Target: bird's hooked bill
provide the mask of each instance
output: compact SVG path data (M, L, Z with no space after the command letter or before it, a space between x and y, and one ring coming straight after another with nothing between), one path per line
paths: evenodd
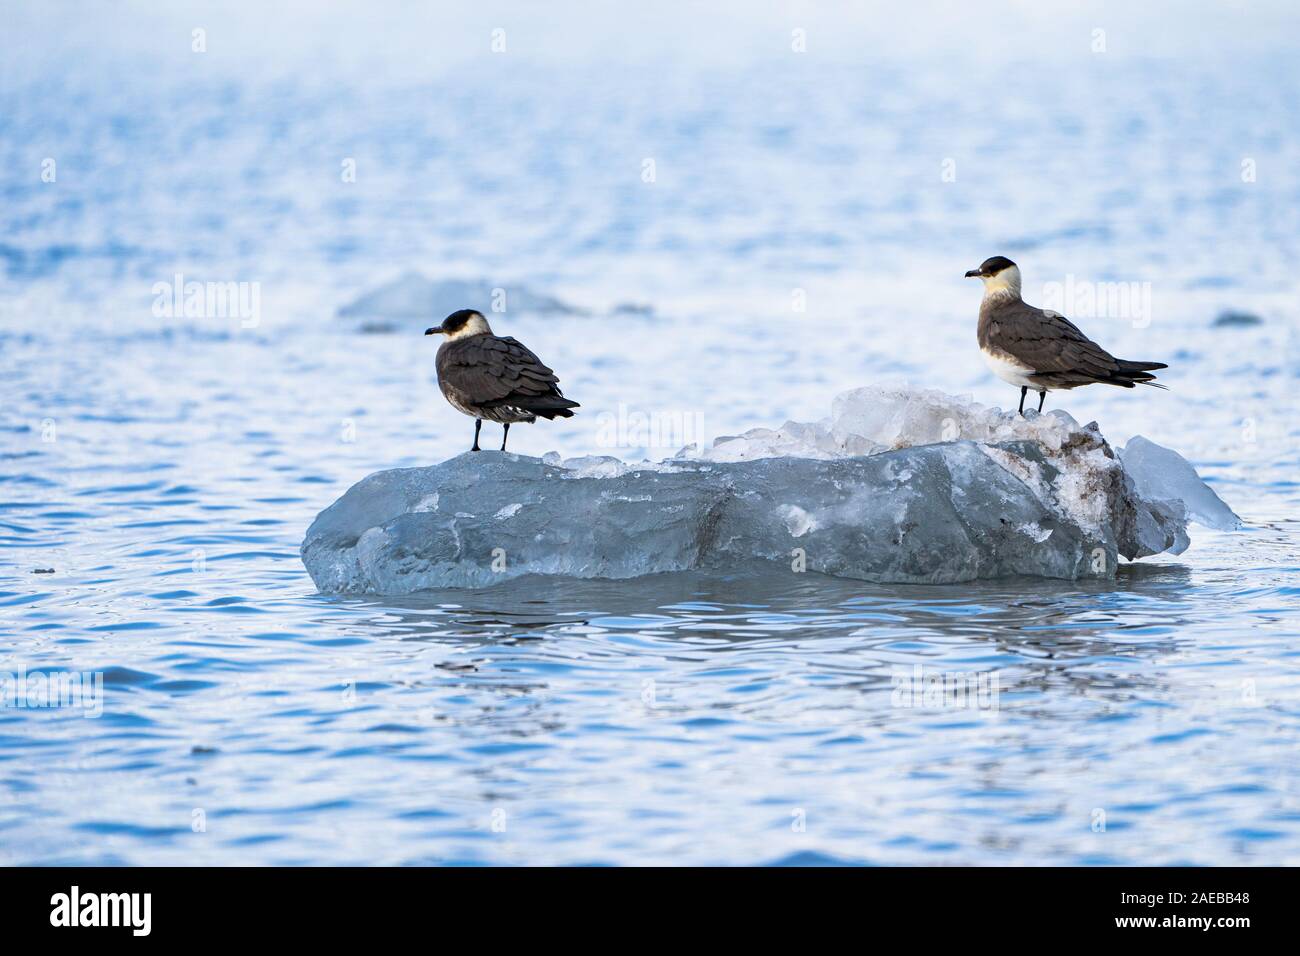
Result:
M965 277L981 277L983 273L982 273L980 269L973 269L969 270L965 273Z
M431 327L425 330L424 335L428 335L439 334L444 331L440 325L435 327Z

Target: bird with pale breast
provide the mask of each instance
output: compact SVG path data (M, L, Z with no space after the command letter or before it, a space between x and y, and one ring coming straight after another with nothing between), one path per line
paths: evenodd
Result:
M556 374L514 337L494 335L484 315L477 311L465 309L449 314L440 325L425 330L425 335L443 334L445 340L438 350L435 364L440 388L448 402L459 411L476 419L472 451L480 451L478 440L483 419L504 424L502 452L505 448L511 423L535 422L537 418L573 417L572 409L581 406L561 395Z
M1141 384L1163 389L1151 371L1167 368L1166 363L1117 359L1087 336L1069 320L1055 311L1030 306L1021 299L1021 276L1018 266L1006 257L994 256L964 275L981 279L984 285L977 332L979 346L987 364L997 376L1021 389L1019 412L1023 417L1025 396L1031 388L1039 392L1039 413L1049 390L1070 389L1098 382L1128 388Z

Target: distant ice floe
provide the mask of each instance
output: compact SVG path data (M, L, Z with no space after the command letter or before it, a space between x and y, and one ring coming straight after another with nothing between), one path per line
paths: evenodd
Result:
M361 321L363 330L372 332L395 331L410 324L439 321L452 312L466 308L476 309L490 316L495 311L541 314L580 314L582 310L555 297L518 284L501 284L482 279L461 279L433 280L412 270L366 293L338 310L339 317Z
M758 561L876 582L947 583L1014 575L1077 579L1114 577L1120 555L1130 559L1187 549L1189 521L1224 530L1239 527L1239 519L1178 454L1138 436L1117 453L1094 423L1082 427L1062 410L1022 417L931 390L866 387L836 397L830 418L720 438L708 449L688 448L667 462L634 464L607 457L539 459L498 452L466 453L437 466L384 471L365 478L317 517L301 546L304 563L320 591L397 594L438 587L480 587L529 573L612 578L703 568L735 568Z
M1238 328L1259 326L1264 324L1263 319L1252 313L1235 310L1225 310L1218 315L1211 325L1217 328Z

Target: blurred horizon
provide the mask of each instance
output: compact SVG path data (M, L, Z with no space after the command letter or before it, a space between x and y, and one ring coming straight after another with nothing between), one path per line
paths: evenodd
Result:
M586 5L479 4L441 10L411 3L168 6L55 4L15 9L0 42L0 289L12 296L52 292L70 316L85 305L113 314L140 309L150 285L180 270L221 279L261 279L280 311L329 312L410 268L456 277L552 282L591 304L649 296L669 304L770 310L792 285L838 282L834 297L844 305L870 295L882 271L901 296L935 295L939 310L966 300L960 272L991 254L1034 253L1025 264L1027 290L1070 274L1163 284L1170 314L1190 276L1227 288L1250 272L1250 292L1294 299L1300 153L1292 136L1300 89L1287 57L1300 9L1283 3L1195 6L987 4L972 13L956 2L843 11L802 4L641 7L616 12ZM722 273L702 241L752 253L732 260L752 272ZM1226 233L1245 203L1260 234ZM1259 184L1240 190L1240 165L1258 165ZM638 181L646 157L659 166L653 190ZM45 162L58 162L58 188L41 182ZM356 182L340 185L339 163L355 161ZM791 51L794 29L807 31L802 53ZM492 53L493 30L504 29L503 53ZM203 52L193 51L191 31L203 29ZM785 291L758 288L778 274Z
M1091 55L1094 29L1104 30L1111 57L1178 57L1185 66L1246 52L1291 51L1300 9L1284 0L1222 2L1162 0L1141 4L1118 2L1069 3L993 0L974 6L954 0L924 0L904 5L875 2L852 6L731 0L703 5L682 0L630 6L567 2L539 5L524 0L432 5L414 0L348 0L323 6L306 0L265 4L250 0L158 4L135 0L106 5L53 0L43 4L9 5L5 33L0 38L0 79L9 82L31 63L45 63L54 55L147 57L151 65L186 61L192 28L205 28L209 41L205 70L237 69L245 79L254 63L267 73L308 68L313 60L328 69L381 62L389 78L431 75L475 61L488 62L492 30L504 28L511 57L550 63L694 57L700 64L722 65L789 50L792 29L806 30L808 54L860 62L916 57L1008 61L1039 58L1071 63Z

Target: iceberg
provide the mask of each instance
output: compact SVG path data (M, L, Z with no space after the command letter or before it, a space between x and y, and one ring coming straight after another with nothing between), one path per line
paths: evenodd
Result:
M407 272L338 309L339 317L363 320L370 331L395 330L403 320L435 321L461 308L476 308L486 313L494 308L523 313L546 314L577 314L580 310L551 296L517 284L496 284L483 279L455 279L434 281L417 272Z
M313 521L301 548L304 564L321 592L399 594L434 588L483 587L529 573L610 579L693 569L734 570L758 562L881 583L950 583L1019 575L1069 579L1115 577L1120 556L1130 559L1187 549L1189 521L1228 530L1240 521L1178 454L1138 436L1119 452L1107 443L1095 422L1082 427L1062 410L1022 417L931 390L867 387L837 396L828 419L718 438L709 448L688 448L665 462L628 463L612 457L536 458L500 452L465 453L438 465L378 472L357 483Z

